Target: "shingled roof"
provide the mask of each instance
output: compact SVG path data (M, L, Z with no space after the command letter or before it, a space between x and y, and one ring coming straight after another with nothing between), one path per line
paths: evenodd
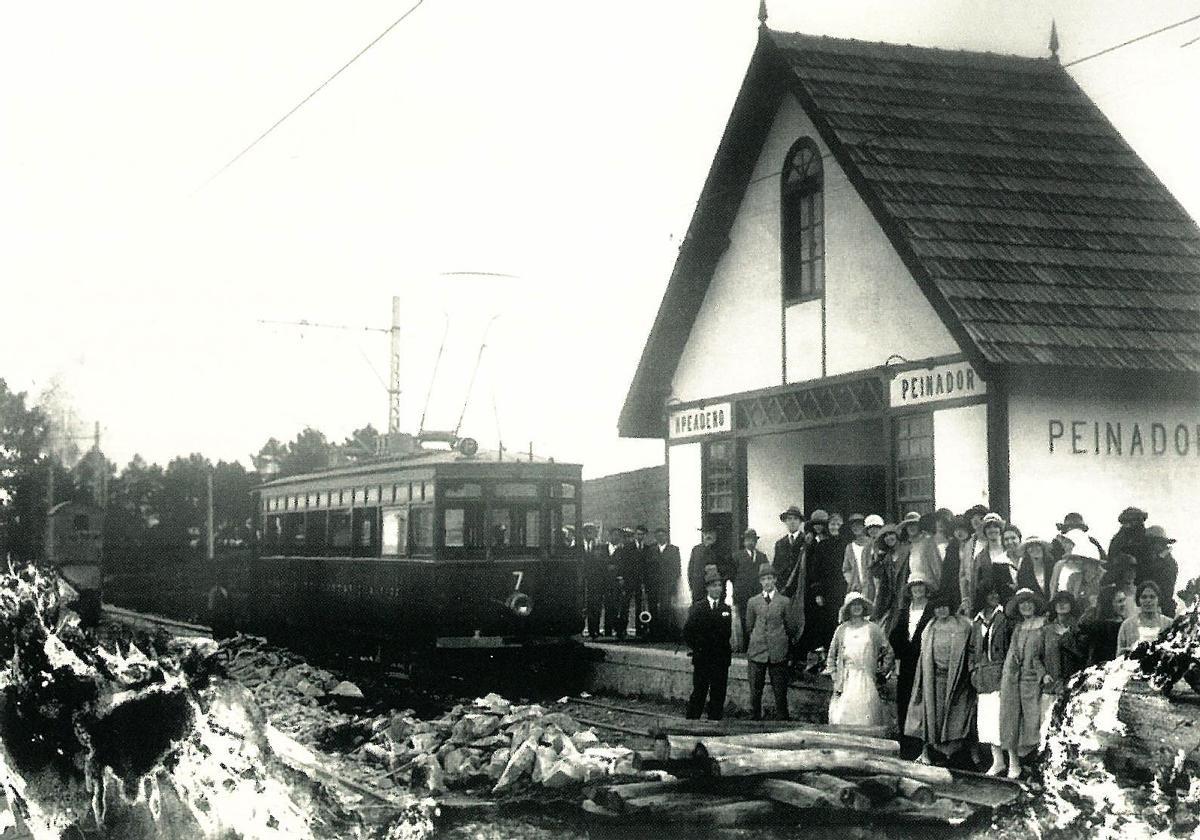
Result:
M727 233L735 212L716 196L734 185L739 200L749 175L735 160L749 134L760 148L765 132L759 110L779 105L770 88L793 92L940 316L972 360L986 367L1011 365L1200 373L1200 228L1056 60L862 42L764 30L689 231L693 245ZM686 338L665 328L662 310L622 412L621 434L660 436L661 408ZM703 278L686 240L662 305L688 320L681 292L706 290L715 260L701 260Z

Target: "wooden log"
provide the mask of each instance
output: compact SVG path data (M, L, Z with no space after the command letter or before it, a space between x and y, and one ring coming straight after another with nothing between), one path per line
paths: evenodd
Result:
M902 797L919 805L930 805L935 801L935 796L931 787L917 780L905 777L898 777L898 792Z
M918 764L891 757L831 749L797 750L749 749L743 752L711 755L703 762L712 776L776 775L781 773L824 772L870 775L882 774L901 775L932 785L949 785L953 779L952 773L944 768ZM697 748L697 754L704 745L702 741Z
M669 734L656 736L655 745L656 754L682 757L688 750L689 743L693 751L696 744L702 741L707 745L718 743L730 746L773 749L847 749L895 756L899 754L899 744L896 740L849 734L819 732L803 729L795 729L775 732L738 734L706 737L702 736Z
M733 719L725 719L716 721L696 720L660 719L650 726L651 736L671 735L724 736L755 733L789 731L801 731L845 734L887 739L889 734L887 727L879 726L849 726L790 721L756 721Z
M872 775L868 776L855 777L853 781L858 787L870 800L873 805L883 804L897 798L899 791L899 777L888 775Z
M590 798L598 804L613 811L625 811L627 801L643 797L681 791L686 787L687 781L679 779L663 781L653 781L615 785L603 785L596 788Z
M701 739L696 736L667 735L655 738L655 756L663 760L691 760L696 754L696 748ZM725 754L749 749L752 747L731 743L725 739L706 739L706 743L718 752Z
M748 800L699 808L687 816L687 821L704 825L727 827L752 826L775 822L782 822L789 819L789 815L783 812L774 802L759 800Z
M787 780L767 778L760 781L754 790L755 796L801 809L838 807L838 802L824 791L801 783Z
M865 812L870 810L872 804L870 799L856 784L825 773L815 772L803 773L799 778L801 783L817 790L822 791L846 808L854 811Z
M622 812L627 815L654 816L689 817L698 810L707 808L739 803L744 801L744 797L733 795L720 796L709 793L678 791L655 794L629 799L623 802Z

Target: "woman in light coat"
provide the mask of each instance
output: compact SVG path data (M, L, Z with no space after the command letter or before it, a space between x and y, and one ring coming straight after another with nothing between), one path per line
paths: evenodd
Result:
M872 605L860 592L849 592L845 597L840 614L840 622L831 640L827 662L832 677L833 693L829 710L830 724L869 726L885 726L890 716L878 690L877 675L890 673L894 662L894 654L880 626L865 619Z
M1154 581L1147 580L1138 585L1137 590L1138 615L1125 620L1118 631L1116 655L1120 656L1128 653L1141 642L1154 641L1162 631L1172 623L1172 619L1162 614L1160 606L1161 600L1161 591Z
M1022 774L1021 758L1039 746L1043 688L1054 680L1047 672L1046 664L1045 603L1032 589L1021 588L1010 600L1005 609L1006 618L1015 623L1004 665L1000 688L1000 741L1008 760L1008 778L1017 780Z
M972 682L974 654L972 623L954 611L958 605L944 595L933 595L927 608L933 611L932 620L925 624L920 636L920 653L918 665L914 678L904 733L922 741L922 751L917 762L932 763L934 749L948 758L967 745L975 727L976 713L976 697Z

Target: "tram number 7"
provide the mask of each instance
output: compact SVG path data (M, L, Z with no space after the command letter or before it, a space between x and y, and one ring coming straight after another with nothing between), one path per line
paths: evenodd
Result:
M521 585L523 580L524 572L521 570L517 570L512 572L512 574L515 578L514 591L520 591Z

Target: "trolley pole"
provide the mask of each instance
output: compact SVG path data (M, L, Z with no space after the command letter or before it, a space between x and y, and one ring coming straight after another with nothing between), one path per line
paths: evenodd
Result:
M391 435L400 433L400 326L401 308L399 296L392 296L392 320L390 330L390 374L388 391L389 395L389 408L388 431Z
M209 561L214 560L214 514L213 491L213 472L211 468L206 473L207 502L206 507L206 556Z

